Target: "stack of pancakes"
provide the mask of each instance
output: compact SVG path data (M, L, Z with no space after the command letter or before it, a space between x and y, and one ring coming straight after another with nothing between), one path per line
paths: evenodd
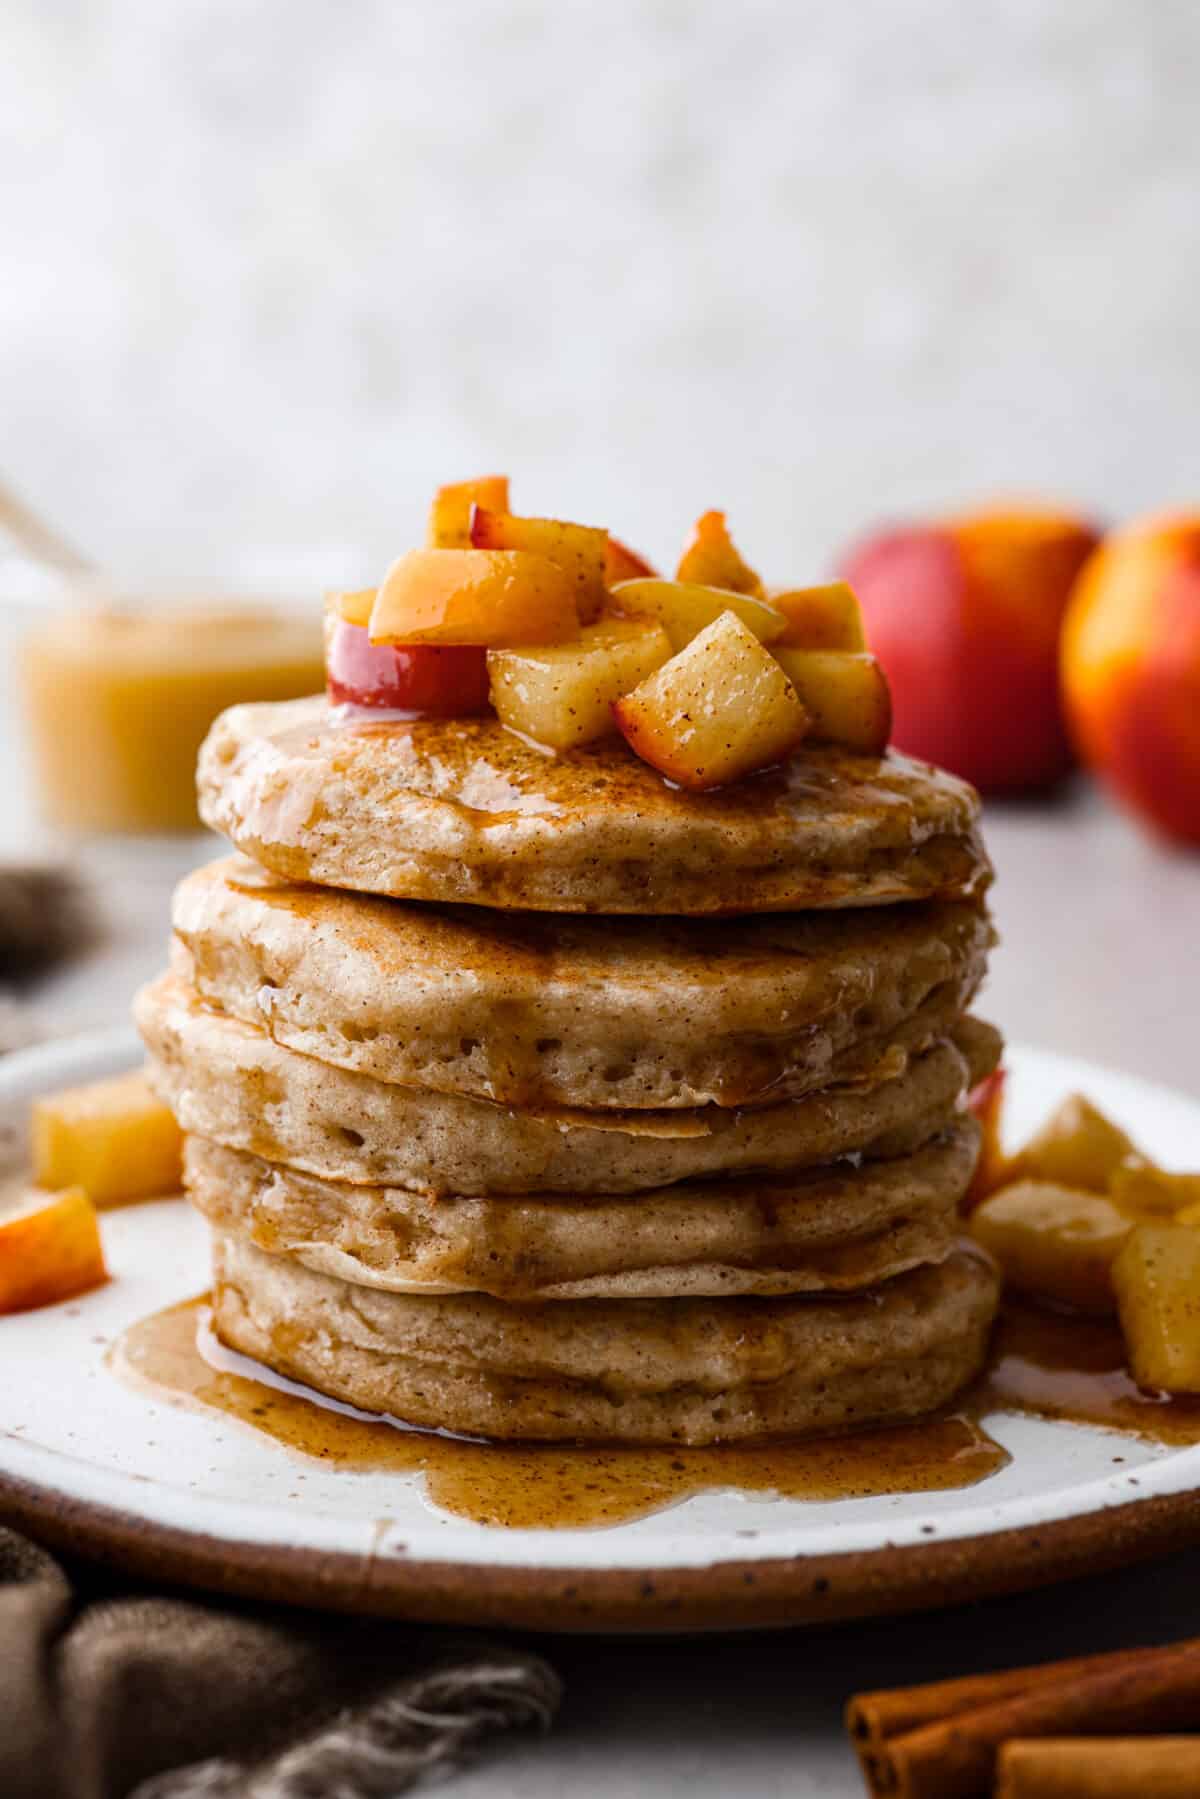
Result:
M942 1403L979 1368L997 1297L992 1270L956 1245L956 1216L978 1149L964 1093L998 1061L997 1034L968 1015L993 937L981 896L989 877L972 790L920 763L819 749L717 794L679 793L617 741L550 758L486 719L349 724L316 700L236 708L217 722L200 760L202 812L243 853L192 874L176 894L171 968L137 1002L156 1081L187 1133L187 1188L213 1228L215 1329L227 1344L344 1402L425 1426L496 1438L695 1443L836 1430L914 1415Z

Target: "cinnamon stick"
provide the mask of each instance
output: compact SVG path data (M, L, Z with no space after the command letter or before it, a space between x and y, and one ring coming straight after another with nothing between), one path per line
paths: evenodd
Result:
M1000 1746L1011 1739L1061 1737L1070 1735L1123 1736L1200 1728L1200 1644L1199 1640L1008 1672L974 1681L974 1698L962 1709L963 1683L943 1683L944 1687L959 1687L959 1709L882 1738L856 1738L869 1790L882 1799L989 1799ZM850 1708L850 1718L878 1716L880 1695L869 1695L875 1706L857 1700ZM893 1716L903 1716L903 1701L894 1697ZM1014 1686L1014 1675L1024 1675L1027 1684Z
M1050 1673L1059 1681L1161 1653L1158 1648L1151 1646L959 1677L907 1687L877 1690L853 1696L846 1706L845 1726L859 1753L879 1753L887 1740L927 1725L1026 1691Z
M1200 1792L1200 1736L1171 1736L1153 1738L1086 1738L1019 1740L1006 1743L999 1752L996 1799L1195 1799Z

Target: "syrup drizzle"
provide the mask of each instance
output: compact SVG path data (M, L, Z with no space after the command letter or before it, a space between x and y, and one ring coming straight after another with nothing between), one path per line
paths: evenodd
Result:
M1006 1296L993 1339L987 1368L969 1397L972 1409L981 1416L1005 1411L1101 1427L1172 1447L1200 1444L1200 1402L1139 1389L1128 1371L1123 1341L1116 1325L1078 1315L1048 1311Z
M1097 1426L1175 1447L1200 1442L1200 1404L1139 1391L1126 1371L1120 1335L1114 1326L1007 1301L997 1329L988 1369L955 1407L910 1423L839 1437L696 1449L487 1443L418 1431L393 1421L369 1417L272 1374L217 1344L207 1327L207 1301L203 1295L136 1322L109 1351L114 1372L169 1404L208 1409L253 1427L299 1455L351 1470L423 1475L430 1500L450 1512L487 1525L526 1528L598 1527L626 1522L708 1491L735 1489L767 1496L815 1501L966 1488L986 1479L1011 1459L983 1428L983 1418L998 1413L1020 1413Z

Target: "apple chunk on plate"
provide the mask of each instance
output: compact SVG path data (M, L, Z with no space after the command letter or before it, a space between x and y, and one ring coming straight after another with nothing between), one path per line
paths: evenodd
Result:
M1139 1155L1136 1146L1125 1131L1081 1094L1076 1093L1069 1095L1016 1155L1013 1176L1060 1183L1095 1192L1106 1192L1122 1164Z
M808 733L809 716L777 662L734 611L726 611L645 681L612 708L618 727L637 754L667 777L688 789L703 790L724 784L784 759Z
M1067 1306L1090 1315L1109 1315L1116 1309L1110 1271L1132 1228L1132 1220L1105 1195L1041 1181L1024 1180L1005 1186L982 1201L972 1212L969 1226L972 1236L995 1258L1010 1285L1043 1301Z
M773 653L812 718L812 739L835 744L859 755L881 756L886 749L891 731L891 697L881 666L872 655L837 651L820 651L776 646Z
M529 550L433 549L412 550L393 564L377 594L369 624L370 642L398 645L430 644L505 647L517 644L557 642L576 637L579 629L574 580L555 562Z
M492 703L503 724L529 738L558 751L573 748L615 731L612 706L671 658L671 644L663 627L652 620L610 618L583 629L577 642L490 651L488 657Z
M31 1115L33 1175L39 1187L49 1189L83 1188L95 1205L100 1207L178 1192L182 1186L182 1133L170 1109L153 1093L144 1070L139 1069L34 1100Z
M1120 1321L1132 1370L1140 1386L1172 1393L1200 1394L1200 1233L1184 1224L1139 1224L1132 1230L1114 1264L1113 1278Z
M586 624L595 621L607 597L606 572L607 530L559 520L519 516L477 505L471 514L470 541L478 549L533 551L560 566L574 581L579 622Z
M1109 1178L1108 1190L1115 1203L1135 1215L1149 1218L1174 1217L1186 1224L1200 1223L1200 1173L1169 1173L1138 1154L1125 1158Z
M108 1280L95 1209L83 1188L76 1186L55 1194L31 1190L17 1209L0 1213L0 1314L33 1309L75 1296Z
M665 628L674 651L683 650L698 634L728 611L734 613L759 641L770 643L781 637L787 626L783 614L758 598L699 583L656 579L638 579L619 583L612 589L611 606L622 616L642 616L655 619Z

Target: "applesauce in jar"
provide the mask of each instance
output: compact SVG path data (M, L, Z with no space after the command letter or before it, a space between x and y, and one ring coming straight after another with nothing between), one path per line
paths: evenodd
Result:
M195 795L195 760L200 743L217 714L236 702L291 699L322 690L325 681L320 615L239 604L150 605L109 603L62 613L30 634L22 647L19 673L41 810L48 824L71 830L118 833L186 831L198 828Z

